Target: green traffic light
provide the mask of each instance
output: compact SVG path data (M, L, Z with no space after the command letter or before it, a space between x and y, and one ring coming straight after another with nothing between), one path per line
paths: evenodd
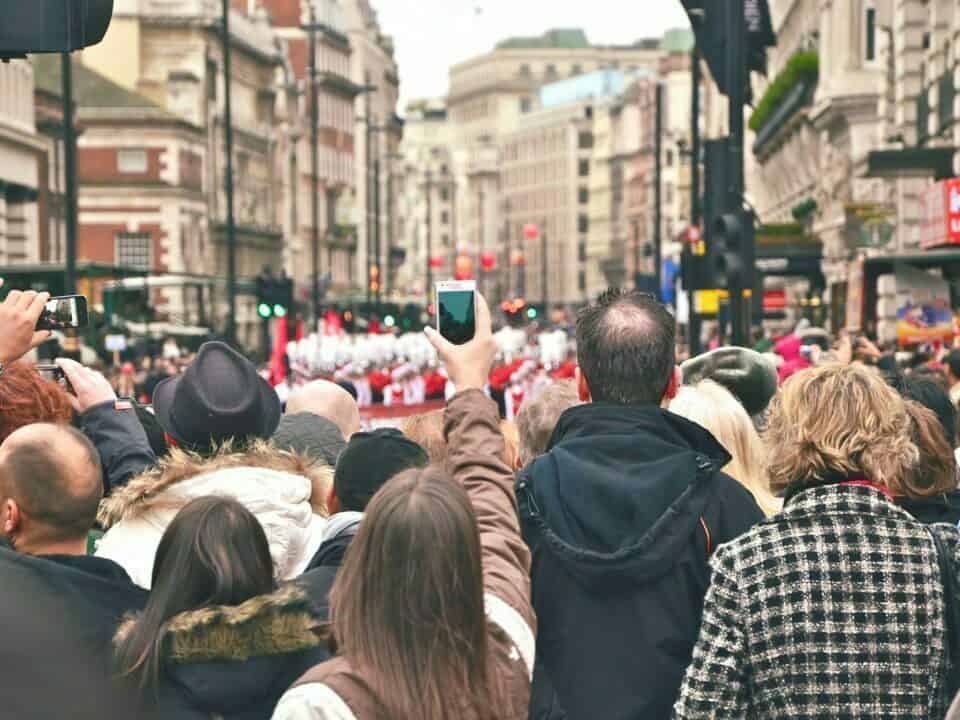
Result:
M261 318L270 318L272 315L272 311L270 305L266 303L260 303L258 307L258 313Z
M395 326L396 322L395 318L391 315L387 315L384 319L384 323L387 327L391 327L391 328Z
M287 314L287 309L283 306L278 304L273 306L273 311L274 315L279 318L285 317Z
M530 319L534 319L536 318L538 313L536 309L531 307L532 308L528 308L526 313L528 318Z

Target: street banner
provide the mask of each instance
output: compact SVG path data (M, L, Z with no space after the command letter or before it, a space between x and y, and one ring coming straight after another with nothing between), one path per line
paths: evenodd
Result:
M960 179L948 179L932 184L922 196L923 218L920 241L921 245L924 249L939 247L960 245Z

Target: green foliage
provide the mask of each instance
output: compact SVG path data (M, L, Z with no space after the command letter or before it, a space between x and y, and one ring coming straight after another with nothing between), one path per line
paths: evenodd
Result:
M817 210L817 203L813 198L809 198L794 206L791 211L792 215L798 222L802 222L814 212Z
M803 228L801 224L797 223L772 223L759 226L756 232L757 236L775 237L781 237L798 236L803 234Z
M798 84L805 81L812 84L817 84L819 77L819 57L817 52L812 51L798 53L791 57L783 71L775 78L757 104L749 120L749 128L755 132L759 131L789 94Z

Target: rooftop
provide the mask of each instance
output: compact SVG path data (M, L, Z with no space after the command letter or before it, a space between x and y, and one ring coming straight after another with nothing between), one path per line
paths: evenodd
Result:
M118 85L74 59L72 62L75 104L79 107L108 108L141 108L159 110L163 109L145 97L130 91ZM61 95L61 62L59 54L38 54L31 57L34 68L35 84L37 88L57 95Z
M513 50L536 49L587 49L595 47L607 47L607 46L591 44L584 30L577 28L560 28L549 30L539 36L523 36L507 38L496 45L497 49ZM655 38L647 38L638 40L630 45L620 47L628 48L656 50L661 46L660 40Z

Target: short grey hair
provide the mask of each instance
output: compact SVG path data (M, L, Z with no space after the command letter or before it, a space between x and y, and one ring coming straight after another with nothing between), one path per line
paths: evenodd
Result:
M523 466L547 452L550 439L562 414L568 409L580 404L574 381L567 380L553 383L522 405L516 420L519 437L519 458Z

